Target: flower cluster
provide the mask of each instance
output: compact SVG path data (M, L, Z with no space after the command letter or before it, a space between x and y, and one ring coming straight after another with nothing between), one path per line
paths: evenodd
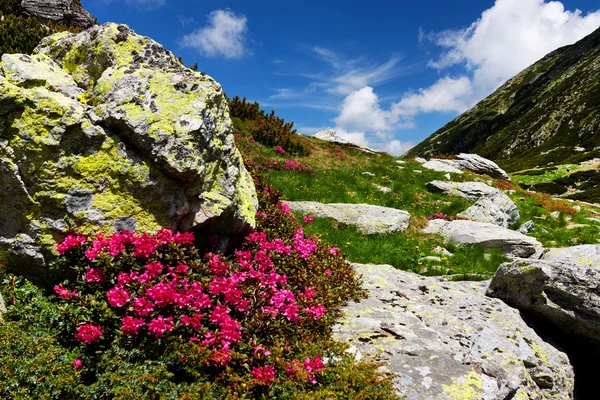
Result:
M275 260L308 260L318 247L314 240L305 237L301 227L288 237L269 238L266 232L257 231L247 236L245 242L248 249L237 250L232 259L210 252L196 258L184 260L169 254L176 254L184 246L190 246L194 241L193 235L161 230L156 235L140 234L124 231L108 236L99 233L93 240L80 236L70 236L56 246L63 254L62 261L79 273L79 286L72 290L62 284L54 286L55 293L65 301L85 307L102 303L107 304L99 310L111 309L110 315L103 312L95 319L86 319L80 323L74 338L87 345L101 346L120 337L124 340L181 338L207 350L205 364L214 367L227 367L249 340L253 346L251 356L257 363L249 374L262 385L272 385L278 372L274 365L263 363L272 357L269 342L259 343L252 337L253 331L244 325L256 315L260 316L260 326L269 320L281 324L311 325L325 317L327 309L319 300L321 295L315 286L305 286L294 292L286 274L277 272ZM292 214L282 202L279 212ZM314 382L314 376L309 373L307 382Z
M442 213L436 213L427 217L428 220L431 220L440 219L448 221L461 220L468 220L468 218L464 217L457 216L455 217Z
M281 160L272 159L266 158L262 164L258 164L251 161L247 162L248 165L259 170L263 171L284 170L292 171L305 172L310 171L309 167L294 160L281 161Z
M280 146L276 146L274 149L274 150L282 155L285 155L286 153L286 151Z

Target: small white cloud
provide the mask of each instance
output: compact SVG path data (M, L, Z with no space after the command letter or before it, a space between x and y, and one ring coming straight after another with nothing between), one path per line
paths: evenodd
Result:
M394 156L400 156L404 154L413 147L414 147L414 143L410 142L402 142L398 140L392 140L388 142L378 146L375 148L381 151L384 151Z
M167 0L126 0L127 3L130 4L139 6L147 8L156 8L161 6L165 4Z
M208 57L214 57L221 56L230 59L238 59L244 56L247 52L246 46L247 18L243 15L237 15L229 9L225 10L216 10L211 12L208 16L208 23L206 27L198 29L189 34L184 36L181 40L181 46L196 49L202 54Z
M387 132L393 129L393 122L390 118L393 116L388 112L381 109L377 95L374 92L372 87L366 86L349 94L342 103L341 113L335 120L337 127L349 131Z

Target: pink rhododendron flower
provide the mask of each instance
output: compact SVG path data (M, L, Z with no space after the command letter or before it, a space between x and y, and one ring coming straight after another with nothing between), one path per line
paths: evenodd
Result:
M246 236L246 240L251 243L256 242L261 242L266 241L267 237L265 232L254 232Z
M132 280L132 278L130 274L126 273L121 271L118 276L117 280L119 285L124 286Z
M84 362L80 359L76 359L73 361L74 367L74 369L77 370L81 368L84 364Z
M324 316L326 310L325 307L321 304L318 305L313 307L307 307L305 310L314 320L318 320Z
M286 245L285 244L280 238L276 238L271 242L264 241L260 242L260 246L261 250L270 251L275 251L279 253L280 254L290 254L291 250L291 247Z
M134 310L138 315L142 316L146 316L150 314L150 313L154 311L154 304L145 298L141 297L134 298L133 305Z
M77 290L73 290L72 292L65 288L61 285L55 285L54 288L54 292L61 297L66 300L70 300L71 298L79 296L78 295Z
M91 324L86 324L79 327L75 336L76 339L80 341L85 343L90 344L101 337L102 337L101 327Z
M86 282L105 282L105 278L103 273L100 269L90 268L86 273L84 278Z
M255 367L251 372L254 378L260 381L266 385L271 385L275 379L275 375L276 371L274 367L269 365L262 367Z
M333 255L341 254L340 253L340 249L337 247L332 247L329 249L329 253Z
M313 241L309 239L305 239L302 228L299 228L295 233L293 238L294 240L294 249L301 259L306 259L317 249L317 245Z
M128 291L124 289L118 287L114 287L107 292L108 301L111 307L122 307L130 301L130 295Z
M173 242L179 244L189 245L193 244L195 239L194 234L190 232L186 232L182 233L177 232L174 236L173 238Z
M305 223L312 223L314 221L314 217L309 215L310 216L304 216L303 220L304 220Z
M145 267L145 272L150 279L153 279L157 277L163 272L164 266L159 262L151 262L153 263L146 264Z
M314 287L309 287L311 288L305 287L303 291L300 295L302 296L308 300L312 299L316 294L316 291Z
M132 242L135 246L134 256L141 258L147 258L153 253L156 248L158 244L155 238L150 236L145 232L140 235L136 237Z
M323 370L324 366L320 357L315 356L312 362L309 357L304 360L304 364L307 374L308 381L313 385L317 383L316 379L313 373L319 372Z
M292 212L288 205L282 202L278 202L276 205L283 213L287 215L292 214Z
M68 235L62 243L58 244L56 248L58 253L61 255L65 254L68 251L85 243L87 238L84 236L76 236Z
M286 153L286 152L281 146L277 146L274 148L275 150L276 151L282 155L285 155Z
M138 334L139 331L145 324L144 320L129 316L125 316L127 317L122 318L122 325L121 329L125 334L134 335Z
M187 265L183 264L180 264L176 267L175 267L174 271L176 274L183 275L187 274L189 270L189 268Z
M213 352L209 360L210 364L214 366L226 366L231 360L232 359L230 355L231 351L228 347L224 347L223 349Z
M171 332L173 328L173 317L166 318L159 316L151 320L148 324L148 331L152 334L157 338L161 337L167 332Z
M146 296L151 300L159 307L164 307L168 305L177 303L180 295L173 286L172 284L166 283L162 281L151 287L146 290Z
M191 326L193 330L199 331L202 327L201 320L203 316L203 315L198 313L193 315L192 316L182 315L180 319L183 326Z
M327 275L330 276L332 275L332 271L328 269L327 269L323 272Z

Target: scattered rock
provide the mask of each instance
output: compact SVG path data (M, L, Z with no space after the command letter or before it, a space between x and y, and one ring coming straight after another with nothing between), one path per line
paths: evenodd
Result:
M345 309L346 316L333 330L335 338L349 342L363 354L380 354L377 360L385 363L384 369L397 375L393 382L398 394L409 400L434 399L543 399L572 399L574 381L573 370L566 355L542 340L521 318L519 312L500 301L484 296L488 282L445 282L437 278L427 278L399 270L387 265L365 265L353 264L358 272L362 274L369 297L357 303L350 303Z
M461 153L456 156L456 161L464 168L480 174L486 174L491 177L504 179L510 181L510 178L507 173L496 164L492 161L480 156L476 154L469 154Z
M453 253L450 252L446 249L440 246L437 246L432 250L436 253L443 254L441 255L448 256L453 256Z
M334 129L329 128L315 134L314 137L318 139L335 143L342 144L346 144L361 151L372 154L376 154L376 151L365 146L360 144L354 143L340 137Z
M412 171L417 174L422 174L422 171L420 170L416 170L416 169Z
M286 201L291 210L313 215L317 217L332 218L339 222L356 226L358 230L365 234L383 234L392 233L398 231L404 231L409 225L410 214L403 210L366 204L351 204L339 203L325 204L316 202L294 201Z
M254 226L257 201L254 185L235 146L227 102L220 85L207 75L185 68L173 55L151 39L136 34L125 25L106 24L75 34L63 32L44 38L33 55L3 55L0 65L0 124L13 138L0 141L0 244L0 250L12 252L10 268L39 283L50 283L56 278L45 267L54 256L55 241L72 229L89 233L135 227L148 233L165 226L175 230L203 229L234 233L246 231Z
M435 180L427 184L428 190L434 193L441 193L447 195L456 196L468 199L469 200L476 200L485 196L493 196L503 193L498 189L490 186L484 183L478 182L450 182Z
M503 265L499 268L491 282L488 292L489 296L500 298L508 304L533 315L542 320L551 324L567 334L589 339L600 345L600 299L598 285L600 278L599 264L573 264L565 262L571 257L548 257L555 261L517 259ZM574 253L580 253L582 249L576 249Z
M463 172L460 168L459 164L453 160L432 159L424 163L423 162L423 167L432 170L440 172L446 172L450 173L450 172L458 174L463 174Z
M414 160L418 163L423 164L427 162L427 160L423 158L419 157L416 157Z
M83 28L88 28L96 24L95 18L84 9L79 0L22 0L20 4L21 11L24 15L33 17L41 21L46 22L50 21L57 24L70 25L79 26Z
M384 193L388 193L392 192L392 190L391 188L380 185L373 183L373 186L377 188L380 191Z
M504 252L509 256L526 258L528 257L539 258L543 250L543 246L536 239L508 229L491 224L472 221L462 220L446 221L438 219L429 221L428 227L423 230L424 233L436 234L440 234L447 240L460 244L480 244L487 248L497 248Z
M580 245L576 246L563 248L557 248L549 249L543 254L542 259L552 262L559 263L570 264L581 267L589 267L600 268L600 245Z
M376 175L370 172L364 172L361 174L370 176L372 177L376 177L374 176Z
M482 197L466 210L458 214L459 217L463 217L473 221L489 223L506 228L520 221L520 216L518 208L514 202L507 196L504 193L500 192L495 195Z
M555 211L551 213L550 212L550 217L551 217L555 219L559 219L560 215L560 212L559 211Z
M522 224L518 230L518 232L523 233L521 234L526 234L535 230L535 225L533 221L531 220L529 220Z
M401 164L406 164L406 161L402 160L396 160L396 163Z
M451 178L450 173L446 173L444 176L446 179L451 180Z

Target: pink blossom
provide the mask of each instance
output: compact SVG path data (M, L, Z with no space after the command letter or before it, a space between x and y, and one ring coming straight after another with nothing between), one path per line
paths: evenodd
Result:
M93 282L105 282L105 278L103 273L100 269L90 268L86 273L84 278L86 282L90 283Z
M124 286L132 280L131 275L127 273L123 272L120 272L117 279L119 285Z
M294 249L298 256L303 259L307 259L317 248L317 246L314 242L309 239L305 239L302 228L299 228L295 233L293 238L294 240Z
M193 244L195 238L193 233L189 232L179 233L179 232L175 234L173 238L173 242L179 244L189 245Z
M253 354L256 355L257 353L261 353L266 357L268 357L271 353L269 349L268 351L268 348L258 345L253 341L252 342L253 347L254 351Z
M295 304L290 304L284 307L283 311L283 315L290 321L297 322L299 321L299 306L298 306L294 303Z
M180 319L181 319L181 324L184 326L191 326L193 330L199 331L202 327L201 320L203 316L202 314L197 313L193 315L192 316L182 315Z
M214 351L210 358L210 364L214 366L226 366L231 360L232 359L230 355L231 351L227 346L219 351Z
M150 236L145 232L140 235L134 238L133 243L135 246L134 256L141 258L147 258L153 253L156 248L158 244L156 238Z
M168 305L177 303L180 295L171 284L166 283L162 281L151 287L146 290L146 296L151 300L159 307L164 307Z
M69 300L74 297L78 296L77 290L73 290L72 292L65 288L61 285L55 285L54 288L54 292L65 300Z
M174 271L176 274L183 275L187 274L189 270L189 268L187 265L183 264L179 264L175 269Z
M318 320L322 318L324 316L326 309L323 304L319 304L319 305L311 307L307 307L305 310L314 320Z
M332 247L329 249L329 253L333 255L341 254L340 253L340 249L337 247Z
M255 367L251 372L254 378L260 381L265 385L271 385L275 378L276 371L274 367L269 365L262 367Z
M205 257L209 259L209 264L211 269L211 273L215 275L220 275L220 276L224 275L228 272L229 268L229 265L225 262L221 261L218 254L207 253Z
M303 291L303 293L301 293L301 296L308 300L312 299L316 294L316 291L314 287L309 287L311 288L305 287Z
M162 245L170 243L173 241L173 232L169 229L162 229L157 232L155 236L159 243L160 244Z
M90 344L101 337L102 337L101 327L91 324L86 324L79 327L75 337L78 340L85 343Z
M315 356L312 362L309 357L304 360L304 365L307 372L307 377L309 382L313 384L314 386L317 382L313 373L319 372L323 370L324 366L320 357L319 356Z
M286 153L286 152L281 146L277 146L273 149L282 155L285 155Z
M150 279L153 279L159 276L163 271L164 267L160 262L156 261L145 265L145 272Z
M81 368L84 364L84 362L80 359L76 359L73 361L74 367L74 369L77 370Z
M292 214L292 212L288 205L287 204L282 202L278 202L276 205L283 213L287 215Z
M246 236L246 240L251 243L256 242L261 242L266 241L267 237L265 232L254 232Z
M146 316L150 314L150 313L154 311L154 304L146 299L142 297L138 297L134 299L133 304L134 311L139 315L142 316Z
M122 323L121 329L125 334L134 335L138 334L139 331L145 324L144 320L129 316L127 316L121 319Z
M263 250L258 250L254 256L254 259L258 266L260 271L266 271L272 268L274 264L273 263L269 255L264 252Z
M151 320L148 324L148 331L152 334L157 338L161 337L167 332L171 332L173 328L173 317L166 318L159 316Z
M275 238L272 242L268 242L266 241L260 242L260 246L261 250L270 251L275 251L279 253L280 254L290 254L291 248L290 246L285 245L285 243L279 238Z
M111 307L122 307L130 301L130 295L128 291L124 289L118 287L114 287L107 292L108 301Z
M332 275L332 271L328 269L327 269L323 272L327 275L330 276Z
M304 223L312 223L314 221L314 217L310 215L308 216L304 216L303 221L304 219Z
M84 236L74 236L70 235L65 238L63 242L57 245L57 252L61 255L70 250L74 248L82 245L86 242L87 238Z

